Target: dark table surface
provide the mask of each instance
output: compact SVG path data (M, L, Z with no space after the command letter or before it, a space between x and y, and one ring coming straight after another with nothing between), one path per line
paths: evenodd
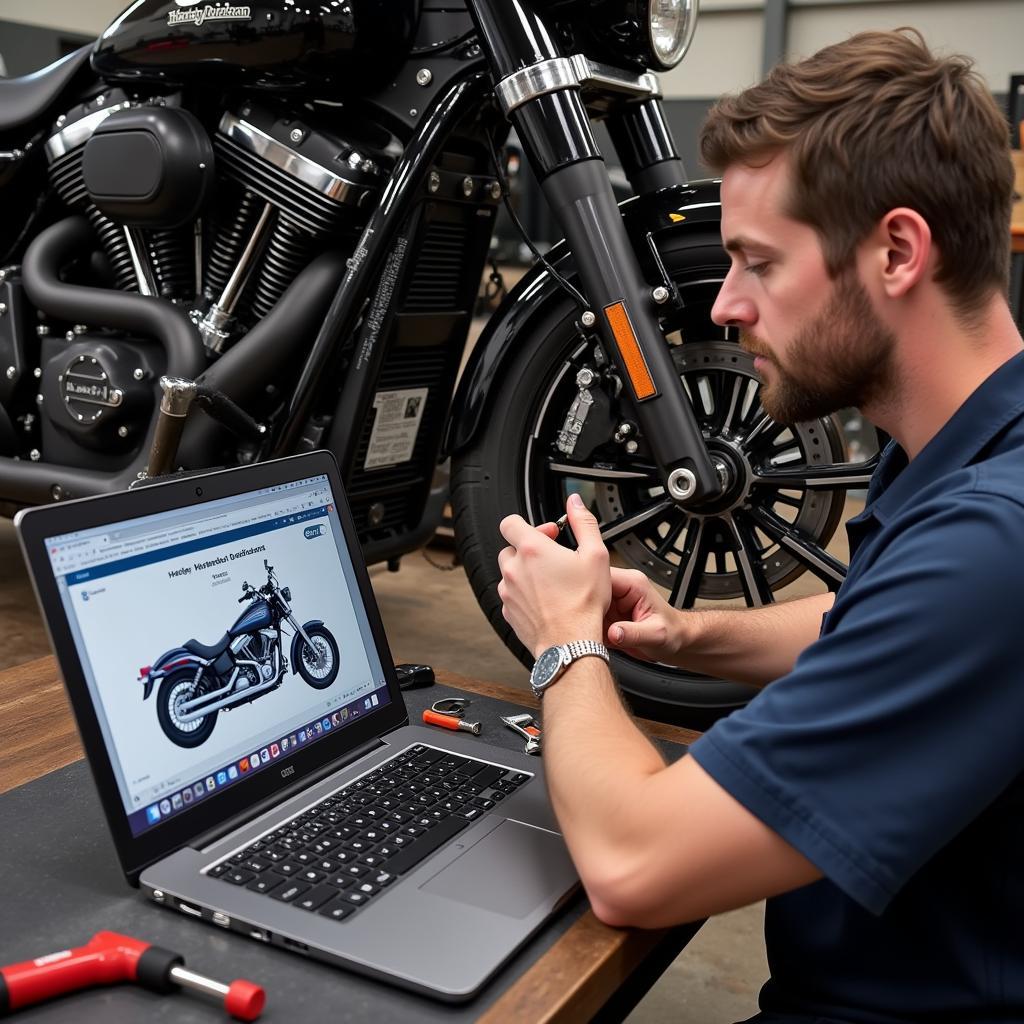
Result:
M0 795L0 964L18 962L86 942L99 929L119 931L182 953L189 968L225 983L240 976L264 985L269 998L263 1020L407 1022L441 1020L580 1020L593 1015L620 986L633 984L636 999L653 980L651 965L666 965L696 931L693 927L662 932L629 932L605 928L593 916L580 896L527 944L474 1001L454 1007L230 934L151 903L124 882L86 764L81 759ZM89 991L21 1011L20 1019L67 1022L158 1020L200 1022L226 1019L221 1009L184 995L161 997L130 985ZM64 729L46 731L47 712L32 695L31 681L45 679L44 660L0 674L0 750L20 708L42 718L40 742ZM470 717L484 723L483 740L508 749L520 748L522 740L498 721L499 716L523 710L530 695L476 683ZM427 704L446 696L465 695L472 681L441 673L459 688L441 685L405 694L413 722ZM686 748L663 738L691 739L680 730L654 726L659 745L670 759L681 755ZM54 716L68 713L55 705Z

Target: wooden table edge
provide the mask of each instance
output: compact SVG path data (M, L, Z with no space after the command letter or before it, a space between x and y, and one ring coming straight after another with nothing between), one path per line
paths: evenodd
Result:
M561 1024L590 1019L669 934L668 930L617 929L605 925L589 909L560 938L548 952L502 993L491 1007L478 1018L480 1024L527 1020L538 1023ZM444 670L436 670L437 679L446 685L536 709L540 702L532 693L501 684L479 681ZM689 730L641 719L640 723L647 735L689 745L701 735Z
M668 935L667 930L630 930L607 927L588 909L535 964L509 986L478 1019L485 1024L524 1020L560 1024L591 1018ZM5 750L4 764L0 768L0 794L81 759L83 754L56 662L48 656L0 671L0 748ZM502 684L479 681L440 668L435 675L442 684L515 704L536 708L539 703L532 693ZM641 719L641 724L649 735L680 743L692 743L700 734ZM18 725L9 728L8 716Z

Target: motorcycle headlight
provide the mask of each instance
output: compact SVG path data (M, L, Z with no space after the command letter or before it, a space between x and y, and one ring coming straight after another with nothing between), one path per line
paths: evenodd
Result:
M668 70L679 64L688 49L693 37L699 11L699 0L648 0L648 32L652 55L660 70Z

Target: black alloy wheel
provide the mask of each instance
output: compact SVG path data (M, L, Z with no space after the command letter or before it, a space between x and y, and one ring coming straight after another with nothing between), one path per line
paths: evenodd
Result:
M525 338L514 369L506 375L490 415L496 429L487 431L454 463L453 502L459 551L484 612L513 652L528 666L532 660L505 624L495 590L499 577L495 559L504 543L495 528L501 517L516 510L533 524L556 520L563 512L568 493L579 492L596 516L614 564L643 570L677 609L727 601L752 607L765 606L806 573L817 578L817 589L838 589L847 568L827 547L843 518L847 488L865 488L875 461L848 462L842 426L834 416L786 428L770 419L760 405L760 383L750 356L739 348L735 330L714 326L709 314L728 265L717 236L706 236L662 254L683 299L683 307L662 319L666 340L725 489L719 498L687 508L671 498L636 422L634 408L595 335L584 333L566 302L560 300L537 337ZM751 699L753 688L615 654L615 672L634 709L647 716L700 728Z
M336 679L340 666L339 649L333 634L325 626L311 626L304 629L310 643L299 637L298 656L295 668L306 683L316 689L325 689L331 686Z
M215 688L208 673L204 672L196 683L196 668L181 668L163 678L157 692L157 705L158 721L167 738L180 747L193 748L200 746L210 737L217 721L218 711L213 711L206 715L186 721L181 717L186 713L183 704Z

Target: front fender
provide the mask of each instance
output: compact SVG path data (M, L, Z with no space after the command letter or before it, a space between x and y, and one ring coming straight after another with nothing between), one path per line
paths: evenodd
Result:
M487 413L495 384L501 380L517 347L517 339L527 336L534 323L563 292L546 268L538 262L509 294L488 322L469 358L451 407L441 458L457 453L473 441ZM620 206L624 225L644 276L653 286L660 283L661 275L648 241L648 235L656 243L666 236L719 225L721 218L720 183L717 179L666 188L624 201ZM571 278L575 272L568 247L563 239L547 255L548 261L563 275Z
M299 645L302 640L302 633L296 632L293 638L290 650L290 663L292 671L296 671L295 667L298 663L299 649ZM323 620L308 620L302 624L303 632L314 626L323 626Z

